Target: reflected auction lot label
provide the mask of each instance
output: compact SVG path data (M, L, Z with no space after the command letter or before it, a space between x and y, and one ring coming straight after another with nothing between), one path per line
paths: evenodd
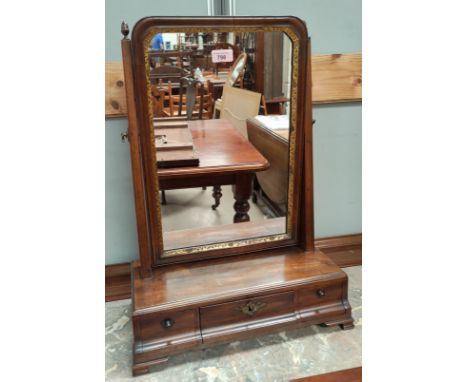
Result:
M220 49L218 50L214 50L211 52L212 56L212 62L215 63L228 62L232 62L233 60L233 50L231 49Z

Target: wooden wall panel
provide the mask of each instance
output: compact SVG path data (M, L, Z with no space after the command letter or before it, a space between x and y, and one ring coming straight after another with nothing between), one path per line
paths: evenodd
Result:
M316 239L315 242L315 247L320 250L332 259L338 266L343 267L362 265L362 234L357 234L353 235L349 235L336 237Z
M313 86L312 91L313 102L317 104L349 102L361 101L362 93L362 57L360 53L354 54L344 54L318 55L312 56L312 76ZM106 65L106 85L105 108L106 117L125 117L127 112L122 62L108 62Z
M106 117L125 117L127 113L126 96L125 92L123 68L122 62L106 62L105 85L105 113Z
M362 55L359 53L355 54L345 54L317 55L312 58L312 94L313 103L317 104L361 101L362 97Z

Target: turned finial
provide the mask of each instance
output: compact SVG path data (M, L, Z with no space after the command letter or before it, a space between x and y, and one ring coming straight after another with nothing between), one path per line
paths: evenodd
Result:
M121 27L121 32L123 35L125 39L126 39L129 33L129 31L128 24L127 24L123 21L122 20Z

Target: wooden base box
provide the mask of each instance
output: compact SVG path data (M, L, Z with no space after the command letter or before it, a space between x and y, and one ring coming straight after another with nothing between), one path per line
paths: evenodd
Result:
M133 375L139 375L149 371L149 367L167 361L169 355L191 349L202 348L213 344L229 342L250 337L313 324L339 325L343 328L353 328L350 305L347 300L347 275L326 256L319 251L304 252L297 247L267 251L249 256L224 258L185 264L176 264L154 269L152 278L140 278L138 261L133 264L133 323L135 340Z

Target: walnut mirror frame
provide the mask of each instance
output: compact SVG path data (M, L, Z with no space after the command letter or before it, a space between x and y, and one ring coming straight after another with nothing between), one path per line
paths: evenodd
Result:
M131 147L141 266L142 270L171 263L192 261L201 259L251 253L279 247L299 246L314 236L312 231L299 222L306 220L312 222L311 211L304 211L303 194L305 182L312 182L311 176L304 176L304 125L311 122L310 103L307 86L309 57L308 38L306 28L303 22L295 17L148 17L140 20L133 28L131 41L124 37L122 44L127 95L129 106L129 139ZM288 36L292 44L292 51L289 153L289 170L286 233L211 244L193 247L165 250L163 246L161 211L159 196L159 181L157 173L155 139L149 77L149 59L148 48L155 33L186 32L282 32ZM307 209L312 209L311 197ZM130 128L133 122L137 129ZM308 220L303 217L307 212ZM128 33L128 29L122 33Z

